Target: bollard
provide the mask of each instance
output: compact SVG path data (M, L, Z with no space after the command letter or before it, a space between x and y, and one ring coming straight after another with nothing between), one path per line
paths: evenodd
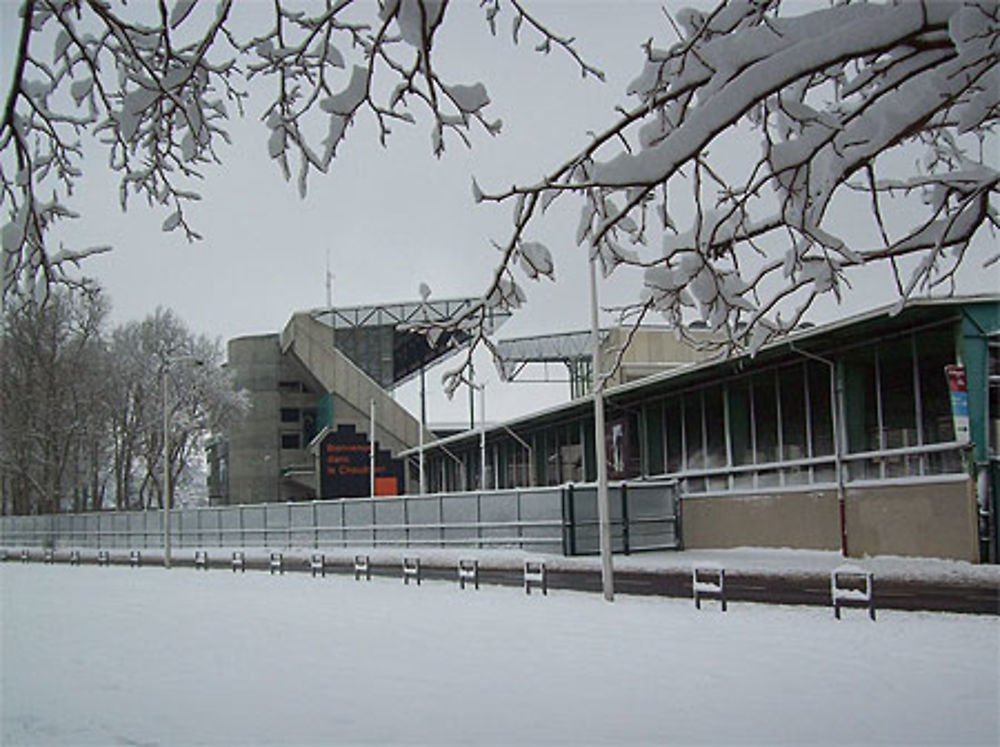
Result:
M470 582L474 583L474 589L479 590L479 571L478 560L459 559L458 564L458 577L460 588L464 590L466 582Z
M22 549L20 555L20 559L22 563L28 563L30 559L30 554L28 549Z
M418 557L414 558L404 557L402 562L403 584L408 585L411 578L415 580L418 587L421 583L421 563Z
M284 574L284 567L283 554L279 552L271 552L269 558L269 571L272 576L276 572L282 575Z
M546 567L544 561L539 561L525 560L524 565L524 583L525 591L529 596L532 587L541 588L543 595L547 595L547 578Z
M322 553L313 553L310 558L309 565L312 577L315 578L318 572L325 578L325 555Z
M355 580L359 580L361 575L365 575L366 580L371 581L371 570L370 557L367 555L356 555L354 561L354 576Z
M81 562L81 556L79 550L71 550L69 557L69 561L71 565L75 565L79 566Z
M241 551L234 551L232 554L232 570L234 574L238 570L245 573L245 554Z
M54 554L54 550L50 548L46 548L43 553L43 562L46 564L53 564L55 561Z
M134 568L142 566L142 558L140 550L131 550L129 557L130 566Z
M110 566L110 556L108 550L99 550L97 557L98 565L103 566Z

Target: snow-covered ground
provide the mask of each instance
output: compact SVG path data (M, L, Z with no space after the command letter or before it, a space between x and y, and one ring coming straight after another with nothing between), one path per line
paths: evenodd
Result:
M507 587L460 591L455 584L425 582L420 588L386 577L358 583L349 576L270 575L263 573L6 564L0 566L2 593L2 727L1 744L127 744L131 745L405 743L439 744L894 743L997 744L1000 739L1000 621L998 617L881 611L873 624L862 610L848 610L840 622L826 608L796 608L733 603L725 614L713 603L698 611L686 600L620 597L610 605L597 596L554 590L547 598Z

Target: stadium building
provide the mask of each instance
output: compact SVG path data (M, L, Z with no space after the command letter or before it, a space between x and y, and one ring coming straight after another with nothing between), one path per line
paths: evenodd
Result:
M684 546L691 548L762 546L846 551L850 555L895 554L996 561L996 496L1000 483L1000 296L913 301L896 314L886 308L794 333L761 349L754 357L714 358L680 344L665 330L640 330L606 392L605 447L612 481L677 480L681 495ZM211 496L215 504L345 497L371 493L368 438L374 405L377 450L375 492L384 495L419 492L418 465L423 460L426 492L435 493L588 483L595 480L595 441L586 332L502 341L504 376L513 380L531 363L566 364L571 388L571 401L524 417L444 436L425 430L421 445L419 420L393 401L387 390L454 350L461 340L440 341L433 349L407 326L428 313L445 319L462 301L324 310L295 314L281 334L235 339L228 350L237 385L249 391L253 407L247 420L212 448ZM602 369L617 357L624 331L602 331Z

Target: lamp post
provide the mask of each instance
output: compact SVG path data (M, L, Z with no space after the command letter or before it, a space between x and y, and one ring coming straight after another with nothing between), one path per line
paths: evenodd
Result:
M596 257L592 255L589 262L590 280L590 301L592 348L592 392L594 403L595 437L595 458L597 470L597 495L599 526L602 589L605 600L611 602L614 598L614 591L609 498L608 494L607 461L605 442L605 428L603 388L604 382L601 370L596 269L595 265Z
M161 371L163 406L163 507L164 512L163 525L164 568L171 569L171 535L170 531L171 519L171 502L169 428L170 421L169 392L168 381L170 368L173 364L181 362L191 362L198 366L203 365L204 361L192 355L168 357L164 360Z

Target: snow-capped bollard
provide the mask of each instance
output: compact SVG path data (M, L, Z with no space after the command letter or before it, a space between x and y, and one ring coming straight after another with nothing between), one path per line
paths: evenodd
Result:
M110 556L108 550L99 550L97 556L97 561L99 566L110 566Z
M525 560L524 565L524 586L526 594L530 595L532 586L542 589L543 595L547 595L547 576L546 567L544 561L540 561Z
M283 554L279 552L271 552L269 556L269 571L271 575L277 572L282 576L284 573L284 565Z
M418 587L421 583L421 563L419 557L404 557L402 561L402 579L404 584L408 585L411 578L415 580Z
M140 550L131 550L129 557L130 567L142 567L142 556Z
M850 606L867 607L871 621L876 621L876 616L873 592L873 573L855 565L847 564L836 567L831 573L831 600L834 608L835 618L840 619L840 606Z
M692 571L692 581L693 595L696 606L700 610L700 602L702 597L720 599L721 609L724 613L727 609L727 603L725 593L725 568L711 564L706 564L699 566L693 566Z
M238 570L245 573L245 569L246 565L245 560L245 555L243 551L235 551L232 553L231 566L234 574Z
M315 578L318 572L322 577L325 577L325 571L326 567L325 558L325 554L321 553L313 553L310 558L309 565L312 577Z
M458 580L461 589L464 589L466 582L473 582L475 590L479 590L479 569L478 560L472 559L460 559L458 562Z
M371 570L370 557L367 555L356 555L354 559L354 579L359 580L362 574L369 582L371 579Z
M81 563L81 556L79 550L70 550L69 561L70 565L75 565L79 566Z
M46 564L52 564L55 562L54 551L52 548L46 548L43 553L43 562Z
M197 550L194 554L194 568L196 569L208 570L209 564L207 551L201 550Z
M30 559L30 553L28 549L22 549L20 555L20 559L22 563L28 563Z

